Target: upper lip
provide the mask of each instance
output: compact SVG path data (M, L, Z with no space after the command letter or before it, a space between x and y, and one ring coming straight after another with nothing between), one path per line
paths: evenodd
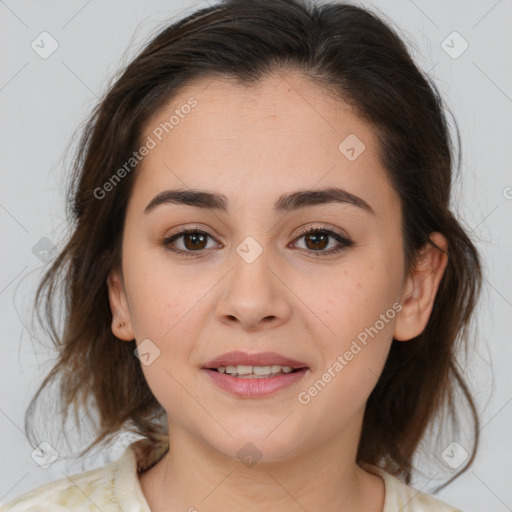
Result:
M221 355L210 361L204 365L204 368L216 368L230 365L234 366L239 365L266 366L276 365L287 366L297 369L307 367L306 364L278 354L273 352L263 352L250 354L242 351L233 351Z

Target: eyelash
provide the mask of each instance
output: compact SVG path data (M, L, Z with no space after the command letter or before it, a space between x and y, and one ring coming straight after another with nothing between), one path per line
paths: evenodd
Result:
M330 255L338 253L354 245L353 241L340 235L336 232L329 229L315 227L317 228L306 228L302 229L294 240L294 242L309 234L315 234L319 233L329 235L342 245L340 245L327 251L322 251L304 250L318 256ZM191 228L193 229L182 228L180 231L162 240L161 244L165 249L177 254L180 255L195 257L205 252L205 249L196 251L185 251L171 247L171 243L184 235L193 233L206 235L211 238L214 238L208 233L202 230Z

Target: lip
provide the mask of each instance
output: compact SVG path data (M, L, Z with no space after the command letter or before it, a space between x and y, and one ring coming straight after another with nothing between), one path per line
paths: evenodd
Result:
M220 373L212 369L204 368L201 370L209 378L220 388L242 398L255 398L267 396L273 394L298 382L309 372L309 368L302 367L302 368L290 373L266 378L242 378Z
M203 369L216 369L221 366L235 365L269 366L274 365L289 366L295 369L309 368L305 363L285 357L273 352L263 352L250 354L242 351L233 351L221 355L210 361L204 365ZM280 377L273 377L266 379L252 379L255 380L273 380ZM294 372L286 375L291 375L298 372Z

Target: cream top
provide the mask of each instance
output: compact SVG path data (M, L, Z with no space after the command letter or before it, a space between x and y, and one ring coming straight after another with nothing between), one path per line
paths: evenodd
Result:
M140 466L139 453L131 443L117 460L103 467L80 473L44 484L0 506L0 512L60 512L73 510L75 512L146 512L151 512L142 490L137 471ZM385 484L385 502L383 512L462 512L446 504L405 484L397 478L376 466L364 465L365 469L381 477Z

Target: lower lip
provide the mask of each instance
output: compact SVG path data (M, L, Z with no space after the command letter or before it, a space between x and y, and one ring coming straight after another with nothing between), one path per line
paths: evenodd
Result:
M270 395L299 381L303 378L308 370L308 368L303 368L290 373L267 378L242 378L220 373L214 370L203 368L203 370L213 381L219 387L241 397L248 398L253 398Z

